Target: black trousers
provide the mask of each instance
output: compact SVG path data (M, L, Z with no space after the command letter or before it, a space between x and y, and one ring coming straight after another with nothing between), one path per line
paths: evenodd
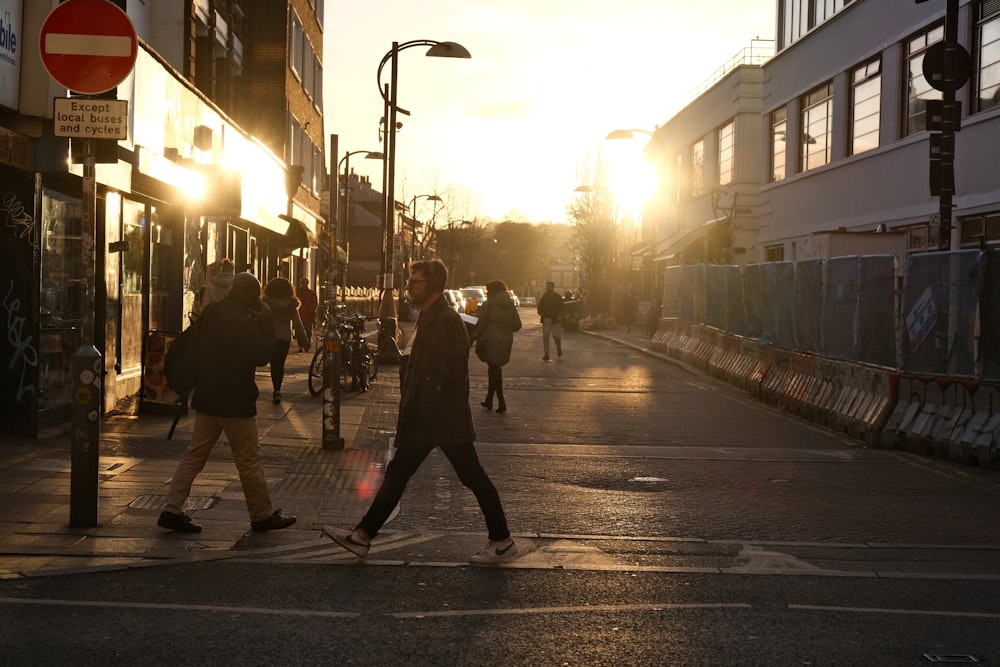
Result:
M456 445L444 445L440 447L456 472L461 483L473 492L483 513L491 541L506 540L510 535L506 518L497 490L480 463L473 442ZM374 538L382 527L401 498L410 479L434 447L422 447L408 446L397 450L387 467L384 479L371 506L357 526Z

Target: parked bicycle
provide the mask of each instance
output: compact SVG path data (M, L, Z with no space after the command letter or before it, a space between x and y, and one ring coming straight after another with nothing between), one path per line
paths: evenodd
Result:
M354 315L341 320L338 326L341 342L340 380L342 388L358 391L367 391L371 382L377 378L378 370L376 349L368 343L364 335L366 318L361 315ZM310 364L308 383L310 393L314 396L318 396L322 393L324 386L323 374L325 345L319 345Z

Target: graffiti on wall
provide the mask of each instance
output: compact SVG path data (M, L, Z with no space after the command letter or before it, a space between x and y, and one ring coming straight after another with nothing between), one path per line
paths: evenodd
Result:
M0 203L0 210L6 219L6 225L14 229L16 237L23 238L33 239L34 235L32 234L35 222L31 213L18 198L15 192L9 192L4 194Z
M28 318L21 310L21 300L14 295L14 284L12 280L2 302L2 307L6 315L6 323L7 339L14 351L8 363L8 367L13 377L18 378L15 398L18 403L26 396L34 392L36 387L28 380L35 375L31 370L38 365L38 354L32 343L32 336L25 331L25 325L29 322Z

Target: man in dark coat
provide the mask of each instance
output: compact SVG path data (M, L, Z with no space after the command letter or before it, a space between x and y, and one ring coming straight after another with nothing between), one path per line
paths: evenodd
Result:
M261 300L261 285L251 273L240 273L234 277L231 291L223 300L207 305L196 324L195 341L200 360L200 370L191 405L196 412L190 445L178 462L167 496L166 508L159 516L158 525L172 531L190 533L202 531L182 510L195 477L200 473L220 435L226 433L239 474L251 521L252 530L261 531L281 529L294 524L296 519L272 508L259 451L259 439L256 418L256 401L259 395L255 380L255 367L267 365L274 343L273 318Z
M399 501L411 476L415 473L432 449L439 446L455 470L461 482L474 493L485 518L490 539L483 551L470 557L471 564L495 564L510 560L517 555L517 546L511 538L503 508L497 490L481 465L474 447L475 432L469 400L469 337L463 321L441 295L447 282L447 268L437 259L411 263L411 274L406 286L412 303L421 309L410 353L401 365L401 395L395 443L397 451L387 467L382 484L368 511L352 532L346 534L326 525L323 530L335 541L361 558L367 556L371 543Z
M550 337L554 340L558 356L562 357L561 338L561 320L563 313L563 298L555 290L554 282L550 281L546 283L546 289L538 303L537 310L543 325L543 361L549 361Z

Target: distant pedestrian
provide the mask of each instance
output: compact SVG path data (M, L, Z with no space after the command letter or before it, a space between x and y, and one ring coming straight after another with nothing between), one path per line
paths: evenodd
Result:
M646 330L647 338L652 338L658 329L660 320L662 316L662 300L659 290L654 291L652 302L646 318Z
M273 313L275 344L270 362L270 372L273 389L272 399L275 405L281 402L281 391L285 370L285 364L290 347L293 330L299 347L309 351L311 342L298 313L299 301L296 297L292 284L284 277L276 277L269 281L264 289L264 301Z
M202 309L210 303L223 300L229 292L232 286L235 275L235 269L233 261L229 258L224 258L219 262L210 266L202 300Z
M632 326L636 324L638 301L630 283L627 287L621 303L622 321L626 328L626 332L631 332Z
M474 334L476 339L475 348L477 357L488 366L488 387L486 399L480 404L488 410L492 409L494 394L498 400L497 413L503 413L507 410L502 383L502 366L507 364L510 359L514 333L523 327L517 310L504 282L499 279L486 283L487 300L479 310Z
M166 506L159 516L157 525L175 532L196 533L203 529L182 511L194 480L204 467L220 435L225 432L236 465L254 531L265 531L285 528L295 523L295 516L283 516L280 509L273 509L259 452L259 438L256 417L256 400L259 394L255 381L256 367L265 365L270 358L274 340L272 315L260 299L260 283L251 273L240 273L234 277L231 291L222 301L208 304L198 321L198 330L195 340L199 350L201 371L194 389L192 404L195 414L191 443L178 462L166 498Z
M486 548L468 559L475 564L496 564L512 559L518 552L516 543L512 540L498 491L482 467L473 444L475 432L469 400L469 339L465 323L442 296L449 273L440 259L412 262L406 288L414 305L420 309L410 353L401 365L401 395L395 441L397 450L387 467L383 481L368 511L351 533L344 534L329 526L323 526L323 531L339 544L362 559L367 556L372 542L400 500L410 479L433 449L438 446L448 459L462 484L473 492L484 515L489 534Z
M550 337L554 340L558 356L562 357L561 340L561 320L563 312L563 298L555 290L555 283L550 281L546 283L546 289L538 303L537 311L540 316L543 327L543 361L550 361Z
M309 279L301 276L296 287L296 295L300 302L299 310L299 315L308 337L311 342L313 333L313 326L316 320L318 305L318 296L316 292L309 287ZM299 352L306 352L310 348L307 346L303 347L300 343L299 348Z

